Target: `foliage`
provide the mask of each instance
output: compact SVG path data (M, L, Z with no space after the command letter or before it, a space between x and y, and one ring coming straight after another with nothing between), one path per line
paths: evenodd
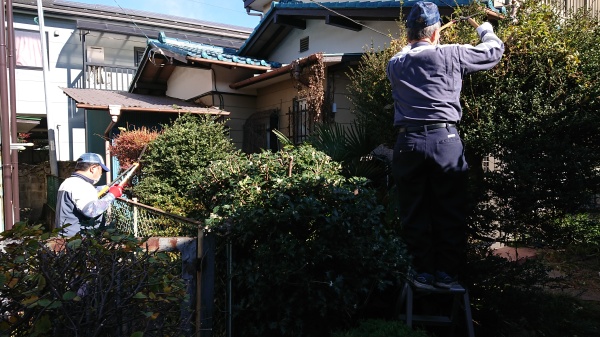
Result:
M110 231L85 237L77 236L66 239L57 237L57 232L43 233L41 227L18 224L11 230L1 233L0 246L4 247L0 254L0 336L132 336L136 335L153 336L172 336L184 333L181 329L182 309L189 303L184 282L179 274L180 264L172 262L167 254L145 251L135 238L119 235Z
M575 246L587 246L596 250L600 250L600 217L587 214L568 215L562 218L556 219L550 224L551 228L547 228L542 232L548 237L544 237L543 241L552 243L553 247L558 248L563 248Z
M399 51L400 47L405 43L405 38L398 40L393 40L388 47L382 50L377 50L372 48L366 51L360 63L356 69L351 69L348 75L351 83L347 86L348 93L348 97L352 104L352 111L356 117L356 123L365 129L370 131L377 130L377 132L372 132L375 144L384 144L392 148L396 138L396 134L394 128L392 127L394 114L393 103L391 92L391 86L386 74L386 70L387 64L391 57ZM400 28L400 34L403 35L404 28Z
M379 145L371 133L362 125L354 123L349 126L345 126L335 123L326 123L324 124L317 124L314 132L309 136L307 141L318 150L328 154L334 161L339 162L342 166L342 173L347 178L355 176L366 177L373 181L379 182L387 176L392 159L372 153Z
M469 268L472 272L467 283L473 285L469 287L474 321L480 322L475 335L494 337L512 336L516 337L543 336L552 337L573 336L588 337L597 336L600 331L600 307L593 308L592 303L585 303L571 296L556 294L547 291L559 287L562 281L548 277L548 269L542 261L535 259L512 261L490 254L486 248L471 251Z
M151 130L144 126L140 128L123 129L118 135L114 137L113 141L109 148L110 153L117 158L122 170L125 170L130 167L133 163L138 161L138 159L144 148L146 146L157 138L160 133L156 130Z
M223 160L213 162L206 170L206 177L195 192L197 199L213 212L207 220L208 227L226 236L233 248L233 291L235 303L234 322L238 336L323 336L336 329L346 328L368 305L369 299L396 285L406 267L404 248L395 234L382 223L383 207L377 203L373 191L366 187L364 179L346 179L340 174L341 166L309 145L305 144L298 147L286 146L284 150L275 153L267 152L245 156L235 153Z
M400 321L389 321L370 319L371 320L362 321L358 327L347 331L334 333L331 337L427 337L426 333L420 330L413 330Z
M316 60L307 64L302 66L299 60L293 60L290 72L291 76L295 83L295 86L298 90L299 97L306 99L308 111L312 114L312 118L316 121L321 120L321 116L324 99L324 89L323 84L325 80L325 68L323 62L323 55L320 53L315 54Z
M162 133L149 145L141 161L143 166L140 182L134 188L134 192L141 202L181 216L189 216L198 210L197 205L187 194L189 190L195 187L203 178L203 168L209 165L211 161L224 158L226 154L234 151L234 147L226 132L224 124L216 121L216 117L204 115L198 116L190 114L183 114L171 125L164 125Z
M467 75L464 80L462 94L463 116L460 127L462 136L466 143L466 154L470 167L472 214L470 224L473 236L489 240L502 232L512 239L529 240L553 237L545 230L552 230L554 219L585 212L591 196L596 193L600 182L600 144L597 139L600 116L600 86L597 82L600 74L600 34L596 19L583 10L565 18L551 7L535 1L524 1L518 13L518 25L507 19L497 23L495 30L505 44L505 53L499 64L490 70ZM392 104L389 82L385 76L387 61L405 40L401 39L385 50L366 53L359 67L351 73L352 83L349 88L359 124L365 125L368 130L377 130L376 136L390 145L395 139L392 124L393 112L383 108ZM442 32L442 43L479 43L479 38L471 26L462 21ZM483 171L483 160L492 156L496 167L490 171ZM473 6L464 8L453 15L475 14L481 8Z
M478 214L474 214L473 221L481 233L487 235L500 231L508 233L520 240L537 240L551 237L552 223L554 219L585 211L600 182L600 146L596 139L598 134L600 87L596 84L600 74L599 30L596 19L581 11L568 18L560 17L553 9L528 0L520 9L519 25L508 25L501 21L497 33L505 42L507 51L500 64L490 71L471 75L466 78L463 89L464 123L464 137L469 146L469 159L475 169L473 184L476 188ZM494 171L477 173L481 166L479 160L490 155L499 163Z

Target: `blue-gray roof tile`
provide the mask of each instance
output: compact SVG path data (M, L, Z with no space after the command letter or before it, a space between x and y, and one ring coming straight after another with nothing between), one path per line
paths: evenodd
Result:
M148 39L148 45L152 45L186 57L200 58L210 60L215 60L240 64L244 64L268 67L273 68L278 68L282 66L281 63L241 56L236 55L236 50L231 48L225 48L212 45L198 43L174 38L167 38L164 34L160 34L158 39Z

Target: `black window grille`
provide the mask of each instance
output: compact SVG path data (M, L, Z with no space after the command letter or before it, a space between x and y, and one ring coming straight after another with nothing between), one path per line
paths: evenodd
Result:
M297 100L296 98L293 102L290 112L290 126L291 138L295 144L299 144L305 141L313 129L314 127L314 121L312 115L309 110L305 99Z

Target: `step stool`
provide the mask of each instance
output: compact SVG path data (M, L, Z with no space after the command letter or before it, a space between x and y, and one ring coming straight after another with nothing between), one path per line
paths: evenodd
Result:
M474 337L474 331L471 312L469 296L468 290L461 286L456 286L450 289L442 289L428 290L417 288L410 282L405 282L398 304L399 309L405 303L405 315L399 315L400 319L405 321L406 325L411 328L414 323L419 323L425 325L454 325L454 319L456 318L459 307L464 308L465 321L469 337ZM415 293L427 295L449 295L453 297L452 304L452 308L450 314L446 316L413 315L413 305Z

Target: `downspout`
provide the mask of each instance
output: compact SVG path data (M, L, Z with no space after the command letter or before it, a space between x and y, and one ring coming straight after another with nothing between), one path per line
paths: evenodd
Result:
M7 85L8 81L7 67L6 40L5 42L6 32L3 28L0 34L0 114L1 150L2 172L2 178L4 225L4 230L11 230L14 224L13 209L13 195L12 172L11 158L10 153L11 149L8 98L9 97ZM5 24L5 1L1 0L0 23Z
M112 167L112 162L109 149L111 144L110 133L118 121L121 113L121 105L109 105L109 113L111 117L111 121L105 130L104 134L105 144L105 162L111 171L115 168ZM106 179L108 185L112 181L111 176L112 172L106 172Z
M6 5L7 34L8 49L9 92L10 118L11 127L12 143L18 143L18 135L17 120L16 116L17 112L16 105L16 96L15 73L16 64L15 51L14 20L12 6L12 0L7 0ZM15 149L11 151L11 155L13 174L12 180L13 186L13 198L14 220L15 223L20 221L20 196L19 179L18 150Z

